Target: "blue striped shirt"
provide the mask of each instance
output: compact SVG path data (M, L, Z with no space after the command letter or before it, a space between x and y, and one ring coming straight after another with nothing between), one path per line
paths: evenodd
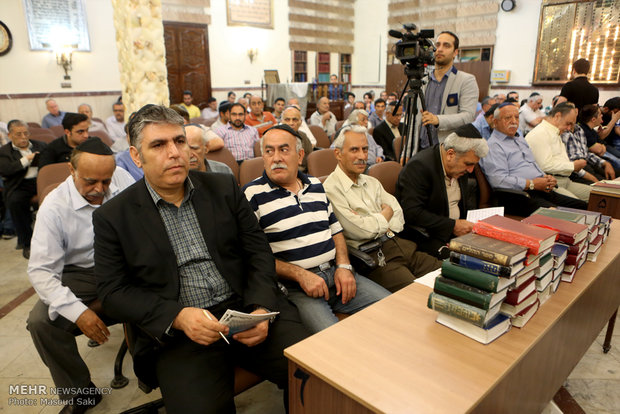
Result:
M308 269L319 265L335 258L335 246L332 236L343 230L335 215L321 183L318 179L299 172L298 177L304 186L299 193L295 194L272 182L264 171L262 176L247 184L244 188L244 193L254 211L261 226L267 237L274 255L278 259Z

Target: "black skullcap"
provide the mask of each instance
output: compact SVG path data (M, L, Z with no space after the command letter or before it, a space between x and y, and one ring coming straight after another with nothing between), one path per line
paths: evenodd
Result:
M113 151L111 150L109 146L102 142L100 138L96 137L90 137L75 148L76 151L79 151L99 155L113 155Z
M263 136L268 132L272 130L282 130L287 132L291 134L297 138L297 139L302 140L302 138L300 134L289 126L290 125L284 124L278 124L266 130L263 134Z
M497 107L500 109L502 108L511 105L509 106L514 106L514 102L508 102L506 101L502 103Z
M458 136L463 138L478 139L482 139L480 132L476 129L474 125L470 123L469 123L459 127L454 131Z

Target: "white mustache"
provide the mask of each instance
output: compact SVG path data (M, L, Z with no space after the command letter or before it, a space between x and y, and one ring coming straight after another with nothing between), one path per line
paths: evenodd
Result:
M367 163L367 161L365 160L357 160L353 162L353 165L366 165Z
M282 163L274 163L276 164L272 164L270 168L272 170L280 168L283 169L288 169L288 166L286 164Z

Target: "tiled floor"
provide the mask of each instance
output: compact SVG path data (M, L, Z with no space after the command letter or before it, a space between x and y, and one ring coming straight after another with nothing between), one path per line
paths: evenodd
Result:
M32 413L58 413L60 407L41 404L40 397L9 395L9 387L18 384L53 386L49 372L40 359L25 328L25 321L30 310L37 299L36 293L0 320L0 412L27 414ZM601 353L605 329L601 333L567 380L566 387L586 412L596 414L620 414L620 321L616 328L611 351L607 354ZM0 239L0 309L30 287L26 273L27 262L21 255L21 251L14 250L15 239L7 241ZM113 375L113 362L123 336L121 326L115 326L110 328L112 335L109 342L97 348L87 348L85 336L78 337L79 350L90 368L93 381L99 388L108 387ZM159 391L155 391L148 395L139 390L131 368L131 357L126 357L124 364L124 374L131 380L125 388L111 391L96 408L88 412L97 413L116 413L160 397ZM267 381L236 397L237 412L241 414L266 413L283 413L282 392ZM23 406L11 398L34 402L34 406ZM544 412L548 414L556 413L550 405Z

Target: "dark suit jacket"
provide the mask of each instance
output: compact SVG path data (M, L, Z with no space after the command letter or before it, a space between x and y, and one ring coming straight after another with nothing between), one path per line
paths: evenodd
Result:
M159 347L164 346L167 338L166 331L182 308L178 301L179 287L176 257L159 213L142 179L96 210L93 216L95 239L95 273L98 279L98 293L107 315L122 322L127 322L139 328L133 351L135 372L143 382L153 387L157 384L154 370L156 353ZM239 189L232 175L191 171L190 177L195 188L192 201L206 245L218 269L234 291L242 298L249 311L253 310L252 304L276 311L279 292L276 282L275 263L268 243L245 196Z
M377 144L383 148L384 155L386 156L386 160L390 160L394 161L396 158L393 147L392 143L395 137L390 128L385 120L384 120L375 128L372 135ZM404 123L400 123L398 127L402 137L404 127Z
M39 163L40 167L54 163L69 162L70 158L73 148L68 145L66 135L59 137L51 142L50 142L45 151L41 153L40 161Z
M27 172L28 168L24 168L20 161L22 157L21 153L13 147L11 142L0 147L0 176L4 177L5 195L5 199L8 199L13 191L20 186ZM41 152L46 146L46 144L42 142L34 140L30 140L33 152Z
M455 220L449 218L449 208L443 171L440 157L439 144L419 152L413 156L399 174L396 191L396 196L402 207L406 224L405 229L411 232L417 232L416 227L424 229L431 238L439 240L443 243L447 243L450 239L454 230ZM461 218L465 218L468 208L467 201L468 197L467 174L458 179L461 192L461 199L459 203Z

